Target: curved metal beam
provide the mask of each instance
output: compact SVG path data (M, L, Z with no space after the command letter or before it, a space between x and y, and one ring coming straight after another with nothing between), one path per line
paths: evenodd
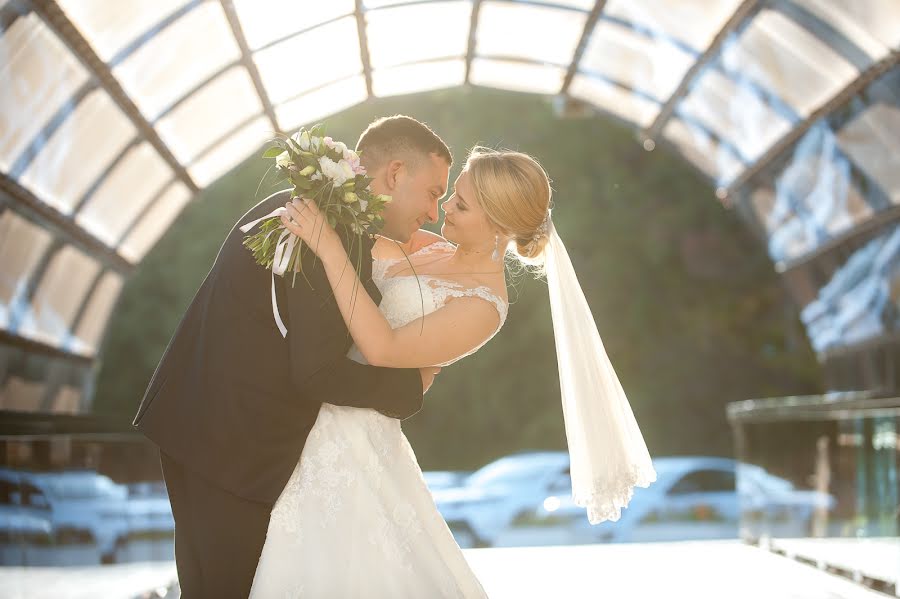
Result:
M198 187L181 164L177 161L172 153L115 78L109 66L102 61L87 41L56 3L52 0L31 0L32 8L54 31L73 53L99 81L101 86L132 122L144 138L150 143L184 183L194 192L199 191Z
M578 66L583 56L597 22L608 0L597 0L585 23L581 36L568 69L559 93L566 94L578 70Z

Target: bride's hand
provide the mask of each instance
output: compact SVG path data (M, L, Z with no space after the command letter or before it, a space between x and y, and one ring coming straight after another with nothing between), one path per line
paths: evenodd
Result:
M321 259L339 256L344 250L337 232L329 224L314 201L310 199L295 198L285 204L286 211L280 216L282 224L291 232L296 235Z

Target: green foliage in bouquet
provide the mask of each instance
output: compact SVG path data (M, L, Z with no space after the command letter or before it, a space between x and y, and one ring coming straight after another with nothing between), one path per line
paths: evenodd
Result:
M372 193L369 187L372 178L367 176L358 154L341 142L337 142L326 136L324 125L318 124L309 129L302 128L292 136L281 136L273 140L262 156L268 159L274 159L277 176L275 183L289 181L292 186L291 198L303 197L314 200L329 224L336 229L343 227L358 240L363 235L378 232L383 226L382 212L385 204L391 201L391 196ZM257 263L280 274L302 272L301 259L304 244L286 228L276 214L260 220L257 232L244 238L243 245L251 250ZM276 251L279 246L289 250L289 257L279 256ZM361 244L351 243L350 252L354 247L361 248Z

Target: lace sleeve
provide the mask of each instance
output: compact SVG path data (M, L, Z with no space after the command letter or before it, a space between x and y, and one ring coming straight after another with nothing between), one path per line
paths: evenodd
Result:
M498 311L500 321L495 331L478 346L467 353L448 362L437 365L443 367L474 353L496 335L504 323L508 312L508 306L506 302L495 294L490 288L483 286L468 288L458 283L439 279L430 279L429 284L434 294L436 306L443 306L450 298L473 297L478 297L492 304Z

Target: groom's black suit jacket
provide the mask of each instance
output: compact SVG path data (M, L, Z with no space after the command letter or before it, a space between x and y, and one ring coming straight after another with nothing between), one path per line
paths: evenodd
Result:
M238 226L272 212L289 200L289 191L271 194L239 219L225 240L212 267L179 324L147 388L133 424L164 452L201 477L245 499L273 504L292 473L322 403L377 409L391 417L407 418L422 408L422 381L417 369L388 369L359 364L345 357L352 343L321 265L307 251L304 263L309 284L299 273L293 288L290 276L274 277L279 311L289 333L283 339L274 321L271 299L271 272L256 263L250 251L241 244L246 234ZM364 239L360 278L377 304L381 296L371 280L371 240Z

